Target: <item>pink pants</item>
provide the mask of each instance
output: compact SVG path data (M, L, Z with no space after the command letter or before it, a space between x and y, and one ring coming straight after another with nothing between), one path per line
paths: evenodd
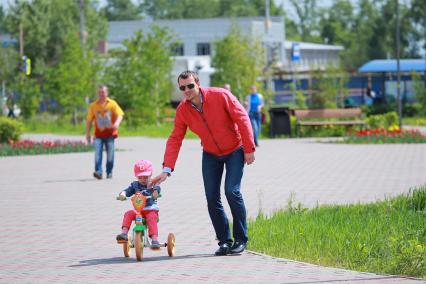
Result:
M150 236L155 235L159 236L158 235L158 228L157 224L158 218L158 212L160 211L154 210L142 210L141 215L145 218L148 228ZM134 210L130 210L125 213L123 220L122 227L126 227L130 229L133 219L134 221L136 217L136 213Z

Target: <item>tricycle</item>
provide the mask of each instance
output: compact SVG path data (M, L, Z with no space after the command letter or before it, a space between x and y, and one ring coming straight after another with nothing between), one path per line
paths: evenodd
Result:
M149 237L148 227L145 220L141 214L142 209L145 207L147 199L154 198L151 196L145 196L140 192L136 192L131 198L132 204L134 208L136 215L134 222L135 224L133 230L128 232L128 241L122 240L116 241L123 246L123 252L125 257L130 257L131 253L131 249L134 247L137 261L141 261L143 257L143 250L145 247L154 250L159 250L163 247L167 247L168 256L173 257L175 252L175 237L173 233L169 233L167 240L164 244L160 244L160 247L152 247ZM118 200L125 200L128 198L122 197L117 197Z

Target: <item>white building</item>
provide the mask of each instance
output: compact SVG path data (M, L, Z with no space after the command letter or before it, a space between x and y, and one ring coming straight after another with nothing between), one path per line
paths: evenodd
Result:
M214 52L214 42L219 40L228 35L234 23L244 33L259 38L263 44L266 52L267 60L271 60L273 56L278 60L277 66L280 74L304 73L314 69L322 70L331 65L337 65L339 61L339 53L344 47L330 45L307 43L294 43L285 41L285 26L283 17L271 17L268 26L264 17L243 17L239 18L218 18L196 19L160 20L154 22L149 20L131 21L117 21L109 22L109 30L106 49L123 48L122 41L132 38L135 32L142 29L145 33L149 33L151 24L169 28L182 44L174 50L176 56L173 74L177 76L180 72L187 69L197 71L202 79L203 85L208 86L210 82L210 76L214 71L210 64L210 59Z

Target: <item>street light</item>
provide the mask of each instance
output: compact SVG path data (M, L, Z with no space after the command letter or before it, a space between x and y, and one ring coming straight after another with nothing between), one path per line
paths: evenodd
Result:
M397 105L397 109L399 121L398 122L400 130L402 127L402 107L400 91L400 30L399 9L399 0L396 0L396 42L397 52L396 50L397 56Z

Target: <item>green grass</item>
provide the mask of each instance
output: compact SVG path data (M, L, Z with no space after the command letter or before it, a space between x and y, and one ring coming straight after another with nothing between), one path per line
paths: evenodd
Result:
M369 272L420 277L426 277L426 185L409 191L408 194L370 204L359 204L340 206L322 206L311 209L304 208L300 205L294 206L290 203L287 209L277 212L268 219L261 214L254 220L249 221L249 249L255 251L278 257L297 260L322 265Z
M426 118L424 117L404 117L403 119L403 123L404 125L417 126L426 126Z
M46 121L32 120L24 123L24 133L48 133L68 135L85 135L85 122L75 125L58 121ZM141 125L137 127L132 127L128 126L124 123L120 125L119 132L119 136L124 137L140 136L151 137L160 137L167 138L170 134L173 128L173 122L164 122L158 125ZM196 138L195 134L188 130L185 138Z

